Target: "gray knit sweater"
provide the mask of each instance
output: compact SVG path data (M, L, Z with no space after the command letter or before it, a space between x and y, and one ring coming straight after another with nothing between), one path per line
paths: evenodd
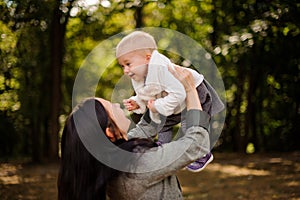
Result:
M133 165L132 167L136 173L129 173L125 172L109 183L107 189L107 195L110 200L176 200L183 199L182 192L175 173L206 153L210 151L209 136L207 130L209 123L209 116L204 112L196 110L189 110L186 117L187 125L187 130L183 137L171 142L158 147L152 148L143 153ZM155 130L156 126L149 124L142 120L137 126L128 133L129 138L142 137L152 137L156 134Z

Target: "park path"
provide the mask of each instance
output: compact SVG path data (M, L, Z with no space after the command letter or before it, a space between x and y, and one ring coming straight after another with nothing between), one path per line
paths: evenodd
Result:
M245 200L251 200L255 199L262 200L276 199L285 200L300 200L300 152L292 153L260 154L251 155L222 153L214 153L215 160L203 171L199 173L192 173L185 170L178 171L178 175L183 191L186 200L217 200L221 199L228 200L238 199ZM13 163L0 163L0 200L53 200L57 199L56 182L57 178L58 164L46 164L40 165Z

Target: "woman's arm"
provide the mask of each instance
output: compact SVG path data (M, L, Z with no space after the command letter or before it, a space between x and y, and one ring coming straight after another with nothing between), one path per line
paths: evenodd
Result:
M184 109L184 103L186 98L186 94L185 90L183 86L178 79L177 79L168 71L167 67L161 68L161 72L156 75L159 77L160 84L162 85L163 92L164 90L167 94L167 95L160 98L155 99L154 104L155 109L162 115L166 116L170 116L172 113L173 115L175 110L176 112L181 111L180 108Z
M145 138L154 139L154 138L157 134L159 126L151 120L149 115L149 111L148 109L139 122L136 126L136 127L130 130L127 135L128 139L137 138Z
M136 172L141 172L135 175L149 181L149 184L154 184L162 180L166 177L175 174L180 169L186 166L198 158L209 152L210 148L209 136L207 131L209 124L209 117L206 113L202 111L201 104L197 94L191 74L188 70L176 66L175 71L171 71L183 84L187 94L186 100L187 106L186 120L187 122L187 131L183 137L175 141L163 145L155 150L153 149L145 152L139 159L135 167Z
M137 161L134 165L132 170L137 174L133 175L140 179L144 179L148 181L148 184L154 184L158 182L171 175L173 175L179 170L183 168L192 162L208 153L210 149L209 135L207 130L209 122L209 118L207 114L203 111L197 110L188 110L187 113L187 130L184 136L176 140L153 149L148 150L140 155Z
M195 109L198 110L202 110L202 108L198 95L195 84L194 79L192 73L188 70L184 68L177 65L174 65L174 70L171 68L169 68L169 71L181 82L185 89L186 93L186 102L187 110Z

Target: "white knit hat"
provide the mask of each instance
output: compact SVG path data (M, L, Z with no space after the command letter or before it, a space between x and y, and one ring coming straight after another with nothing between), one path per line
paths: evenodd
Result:
M130 52L141 49L157 49L156 41L154 39L151 35L145 32L141 31L135 31L131 33L123 38L119 43L116 48L116 57L118 58L123 55Z

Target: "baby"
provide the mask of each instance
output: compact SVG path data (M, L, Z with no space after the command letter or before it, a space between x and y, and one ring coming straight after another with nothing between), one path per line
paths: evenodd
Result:
M186 109L185 100L186 94L183 85L168 71L168 67L174 66L168 58L157 51L157 45L155 40L150 34L140 31L135 31L123 38L116 47L116 56L120 65L122 66L124 73L131 78L133 87L136 95L128 99L124 100L124 104L127 110L140 114L145 113L147 106L150 111L150 116L153 121L157 123L161 123L161 116L167 117L162 128L158 134L158 144L168 143L172 140L173 134L173 127L177 124L181 122L181 129L185 130L185 119L181 113ZM187 68L192 72L195 82L202 107L210 116L221 111L225 107L216 92L204 78L202 74L200 74L194 70ZM206 165L210 163L213 159L213 155L209 153L202 158L200 158L185 168L193 172L198 172L204 169Z

